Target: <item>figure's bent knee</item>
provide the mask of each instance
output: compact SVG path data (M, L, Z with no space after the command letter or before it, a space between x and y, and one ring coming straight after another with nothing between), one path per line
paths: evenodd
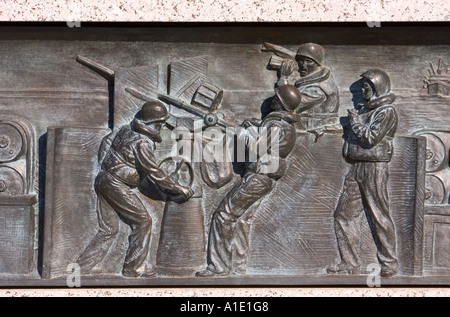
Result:
M147 213L146 215L142 215L139 219L138 223L135 225L140 228L150 228L152 225L152 219Z

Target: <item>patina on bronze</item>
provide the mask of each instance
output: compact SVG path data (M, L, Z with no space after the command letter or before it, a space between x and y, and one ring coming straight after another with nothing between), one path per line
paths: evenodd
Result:
M391 25L380 28L332 26L282 25L234 26L128 26L105 28L89 26L74 30L60 25L31 29L24 26L0 25L0 286L70 286L70 279L77 279L82 286L257 285L366 285L371 278L379 276L381 285L450 285L450 154L449 31L448 27Z

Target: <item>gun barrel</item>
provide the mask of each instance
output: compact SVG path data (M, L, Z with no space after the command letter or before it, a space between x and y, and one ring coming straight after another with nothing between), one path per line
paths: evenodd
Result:
M108 80L114 80L114 77L115 71L110 69L103 65L89 59L85 57L79 55L78 57L77 55L76 61L94 71L101 76Z
M181 109L191 113L201 118L202 118L207 114L202 111L198 109L195 108L189 104L179 99L166 94L158 93L158 98L171 104Z
M139 99L146 102L151 100L151 98L136 90L132 88L128 87L124 89L126 90L125 91L129 93Z
M202 119L204 119L209 113L203 111L175 97L165 94L160 93L159 95L158 93L158 98L175 106L181 109L191 113L197 116ZM225 129L229 127L233 127L235 126L227 122L220 118L217 118L217 122L216 124L220 127Z

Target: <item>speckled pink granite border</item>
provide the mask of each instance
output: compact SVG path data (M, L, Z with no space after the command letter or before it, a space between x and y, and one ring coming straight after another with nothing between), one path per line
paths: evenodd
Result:
M347 288L172 288L146 288L126 289L122 288L98 289L71 288L63 289L0 289L0 297L212 297L241 297L245 298L250 297L449 297L450 293L450 288L396 288L392 289L386 288L352 288Z
M400 21L450 21L450 5L448 0L324 0L320 1L314 0L146 0L102 0L98 1L80 0L0 0L0 21L87 21L146 22L292 22L350 22L383 21L395 22Z

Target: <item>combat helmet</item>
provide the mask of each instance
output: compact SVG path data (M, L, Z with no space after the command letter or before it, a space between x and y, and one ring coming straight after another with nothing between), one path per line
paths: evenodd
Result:
M286 110L291 111L295 110L299 105L301 101L301 95L298 89L293 85L287 84L288 85L283 85L276 89L275 93L278 99Z
M390 78L389 77L385 71L378 69L370 69L360 75L363 78L369 81L372 85L375 91L375 95L378 96L383 96L389 93L391 88Z
M161 102L156 100L146 102L142 107L141 114L141 120L146 123L158 122L167 120L169 117L169 113L166 107Z
M324 52L323 47L317 44L313 43L306 43L301 45L300 45L297 51L296 56L296 57L301 56L309 58L313 60L319 65L321 65L324 57Z

